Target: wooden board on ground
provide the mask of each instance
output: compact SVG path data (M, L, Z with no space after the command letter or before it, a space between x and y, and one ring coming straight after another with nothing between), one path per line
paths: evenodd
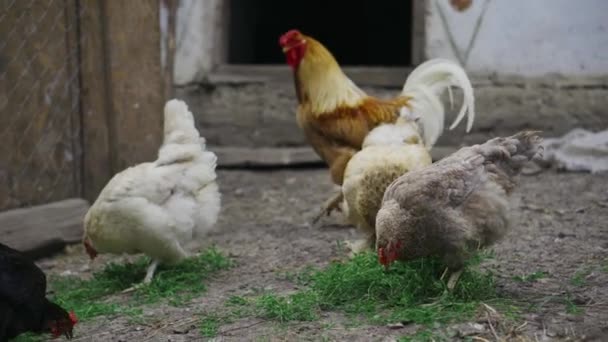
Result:
M83 232L83 219L89 207L88 201L82 199L68 199L58 202L27 208L16 209L0 213L0 242L20 251L34 259L47 256L62 249L68 244L80 242Z
M323 166L324 164L311 147L263 148L229 147L209 146L209 150L214 152L218 157L218 168L257 168L304 167ZM431 150L431 154L434 161L441 159L457 150L455 147L435 147Z

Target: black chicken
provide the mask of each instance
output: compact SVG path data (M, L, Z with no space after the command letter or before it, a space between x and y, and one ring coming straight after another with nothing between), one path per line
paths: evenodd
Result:
M68 339L72 338L73 327L78 321L73 311L69 313L58 305L46 299L46 276L32 261L14 249L0 243L0 341L7 341L25 332L42 333L49 333L56 337L63 335Z

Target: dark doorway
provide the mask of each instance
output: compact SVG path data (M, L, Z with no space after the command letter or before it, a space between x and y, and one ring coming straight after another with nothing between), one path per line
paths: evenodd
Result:
M278 45L278 39L280 35L290 29L296 28L322 42L334 55L341 65L374 66L411 66L412 1L396 0L377 1L361 0L342 1L320 0L310 0L298 2L261 0L230 0L230 20L228 62L232 64L284 64L284 57Z

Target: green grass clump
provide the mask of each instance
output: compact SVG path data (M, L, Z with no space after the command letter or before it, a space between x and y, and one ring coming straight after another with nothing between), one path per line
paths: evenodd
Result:
M589 268L585 268L585 269L578 270L570 280L571 284L575 286L584 286L586 283L586 277L593 271Z
M100 315L119 314L137 314L142 311L134 306L152 303L168 298L170 304L179 305L206 290L204 282L210 275L231 265L230 261L215 249L211 248L203 252L199 256L187 259L178 264L169 266L160 266L150 284L139 288L135 291L133 296L126 306L108 302L102 299L111 294L119 292L141 282L145 274L149 261L148 257L143 257L132 263L120 264L111 263L100 272L94 274L90 280L83 280L72 277L62 277L52 279L51 286L54 290L55 294L53 299L62 306L74 310L79 318L86 319Z
M338 310L351 314L367 316L373 323L404 321L425 324L469 318L474 315L481 302L499 302L495 289L493 277L490 273L483 274L470 268L465 269L455 289L450 294L446 289L447 279L440 280L440 276L445 268L437 260L421 259L405 263L396 262L387 272L378 262L374 253L363 253L346 262L337 262L330 264L327 268L313 272L308 276L308 288L286 296L264 295L254 300L261 316L283 322L295 320L315 320L321 310ZM471 262L478 263L483 258L476 258Z
M150 259L146 257L141 257L135 262L122 264L110 263L102 271L95 273L91 279L85 280L74 277L53 277L49 279L49 287L53 289L53 295L49 298L68 310L74 310L80 321L85 321L93 317L120 314L135 317L141 315L142 311L139 305L154 303L166 298L171 305L179 305L207 290L204 281L217 271L228 268L232 265L231 261L214 248L209 248L195 257L187 259L175 265L165 266L159 266L151 283L136 289L130 299L122 303L116 303L109 300L108 296L119 292L141 282L145 275ZM16 341L23 342L42 341L41 337L28 334L17 337ZM207 321L206 328L200 330L210 334L212 330L211 321Z
M311 321L318 318L316 310L319 306L319 299L315 291L308 291L298 292L286 297L271 295L263 295L256 300L256 305L263 317L280 321L281 322L294 321Z
M173 266L161 267L155 275L152 283L148 286L143 287L136 292L136 298L141 299L148 303L155 302L162 299L169 298L169 303L173 305L180 305L206 290L205 280L218 271L229 268L232 264L231 261L215 249L211 248L202 253L196 258L189 258L178 264Z
M217 336L218 331L220 326L220 318L216 316L212 315L213 316L206 316L201 319L200 326L200 332L202 336L211 338Z

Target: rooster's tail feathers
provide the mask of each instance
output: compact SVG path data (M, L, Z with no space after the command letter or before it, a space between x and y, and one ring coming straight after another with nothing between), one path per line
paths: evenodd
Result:
M445 110L440 97L445 90L449 90L450 101L452 101L451 87L456 86L462 89L464 99L458 115L450 127L451 130L456 127L468 113L466 131L470 132L474 119L474 98L472 85L464 69L455 62L445 59L432 59L418 66L408 77L402 91L403 95L411 98L409 108L420 121L423 131L424 142L427 148L431 148L442 133L444 125Z

